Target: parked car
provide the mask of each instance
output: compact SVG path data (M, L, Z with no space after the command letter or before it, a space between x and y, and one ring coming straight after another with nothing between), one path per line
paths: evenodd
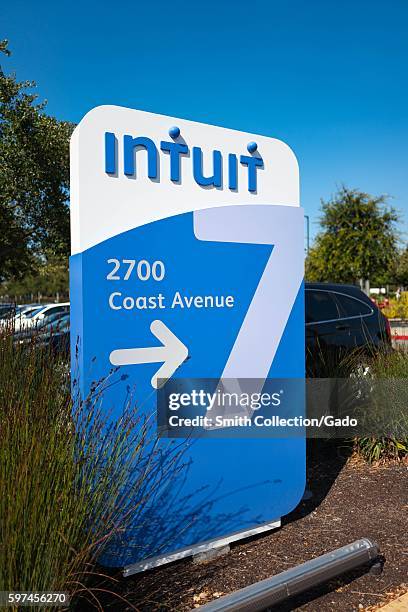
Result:
M389 322L379 309L358 287L351 285L320 283L305 283L306 340L306 370L308 376L321 377L330 377L341 376L340 368L352 354L358 354L362 363L370 357L374 352L384 348L388 350L391 346L391 331Z
M31 339L34 335L38 335L51 332L57 332L63 329L66 330L69 325L70 316L68 312L55 312L38 322L37 325L22 329L14 334L14 341L19 342Z
M38 326L33 326L14 335L14 343L20 345L24 345L28 346L31 342L35 341L35 347L43 349L60 356L67 358L69 357L70 334L70 320L69 313L60 313L59 318L55 315L45 319L39 322Z
M0 324L3 328L4 327L12 326L15 331L18 331L24 324L25 319L32 314L36 310L42 306L39 304L24 304L22 305L13 305L12 309L11 309L1 317Z
M70 306L69 301L65 303L55 304L51 304L45 305L39 308L25 317L22 327L28 328L35 327L42 322L47 319L51 316L57 313L69 313Z
M67 358L69 357L70 341L70 323L68 318L65 318L57 329L51 329L46 332L40 334L38 338L37 337L38 346L48 349L56 355L58 355Z

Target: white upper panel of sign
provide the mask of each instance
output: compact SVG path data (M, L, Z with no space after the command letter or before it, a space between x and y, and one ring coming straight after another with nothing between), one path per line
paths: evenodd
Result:
M100 106L90 111L82 120L75 130L71 140L71 254L81 252L113 236L142 225L181 213L220 206L257 204L299 206L299 176L297 160L291 149L280 140L176 118L115 106Z

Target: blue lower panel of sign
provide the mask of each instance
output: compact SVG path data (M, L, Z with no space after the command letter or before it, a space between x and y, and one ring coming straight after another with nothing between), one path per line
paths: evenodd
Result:
M154 222L119 235L71 258L71 326L72 368L78 375L83 397L87 396L93 383L109 375L118 359L128 363L120 366L104 393L103 405L113 418L118 417L130 396L143 416L156 415L155 374L169 360L177 378L220 378L273 249L272 245L197 240L193 230L193 212ZM99 561L110 566L124 566L156 555L174 552L182 548L251 528L277 519L291 511L302 497L305 484L305 442L303 437L279 438L210 438L188 440L177 463L172 465L175 445L184 444L182 440L157 439L155 435L150 446L160 458L156 479L160 477L160 461L166 476L150 497L148 488L140 493L141 505L135 498L133 518L126 531L115 538ZM268 375L272 378L302 378L304 374L304 300L301 286L292 306ZM174 342L174 336L189 353L179 364L161 338L163 333ZM274 317L274 300L279 300L279 286L271 288L270 317ZM258 351L259 329L250 350ZM304 404L300 399L297 414L303 414ZM139 474L130 474L136 482Z

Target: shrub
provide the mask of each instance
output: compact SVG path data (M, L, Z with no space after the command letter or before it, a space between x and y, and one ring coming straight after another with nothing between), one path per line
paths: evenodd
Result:
M384 462L388 460L398 460L402 459L408 455L408 438L404 440L398 440L394 437L376 437L367 437L357 438L355 444L355 449L358 455L360 456L369 463L375 463Z
M408 319L408 292L402 292L399 300L392 298L390 301L390 305L383 309L383 313L390 319L397 318L404 319Z
M0 335L0 548L0 591L64 590L69 592L75 601L83 597L96 603L97 595L89 585L89 575L94 578L97 556L118 532L124 529L137 504L144 504L144 496L152 494L173 468L170 462L166 468L160 458L155 462L155 449L147 419L143 421L130 401L119 418L110 421L102 407L104 387L113 380L101 381L96 385L93 395L84 402L71 398L67 364L36 344L35 340L25 345L13 344L13 335L4 330ZM129 474L137 475L129 483ZM179 459L173 454L174 463Z
M371 358L369 365L370 376L373 381L371 403L366 407L374 412L373 421L384 422L384 434L392 430L393 434L366 436L355 439L355 450L363 458L370 463L405 459L408 455L408 396L407 392L408 364L408 352L401 350L382 350Z

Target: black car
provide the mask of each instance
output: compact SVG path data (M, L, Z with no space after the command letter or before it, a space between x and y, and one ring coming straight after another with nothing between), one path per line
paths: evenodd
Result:
M391 345L391 332L388 320L381 312L373 301L368 298L358 287L351 285L320 283L305 283L306 338L306 367L307 375L313 377L330 377L341 376L344 368L353 363L351 356L358 355L362 362L370 357L374 352L384 348L389 349Z

